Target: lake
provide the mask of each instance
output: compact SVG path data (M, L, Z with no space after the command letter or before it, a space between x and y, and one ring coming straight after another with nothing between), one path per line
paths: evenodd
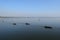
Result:
M44 18L46 17L43 17L39 18L0 18L0 40L56 40L60 39L60 18L54 17L48 17ZM52 28L53 29L45 28L43 27L45 26L51 26ZM26 25L25 23L29 23L31 25ZM13 25L13 23L16 23L16 25Z

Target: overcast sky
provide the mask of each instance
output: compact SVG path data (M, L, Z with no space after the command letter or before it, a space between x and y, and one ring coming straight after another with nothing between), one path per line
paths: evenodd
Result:
M22 17L20 16L24 17L22 16L27 17L60 17L60 0L0 0L0 16L15 16Z

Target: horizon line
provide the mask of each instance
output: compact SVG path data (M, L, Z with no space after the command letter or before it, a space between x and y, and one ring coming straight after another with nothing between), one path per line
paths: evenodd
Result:
M0 16L0 18L60 18L60 17L28 17L20 16L22 17L12 16Z

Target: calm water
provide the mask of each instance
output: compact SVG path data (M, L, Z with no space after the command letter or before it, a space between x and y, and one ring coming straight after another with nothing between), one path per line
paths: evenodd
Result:
M56 40L60 39L60 18L0 18L0 40L41 40L39 39L44 40ZM46 29L43 27L47 25L52 27L52 29ZM30 25L25 25L26 21L28 23L30 23ZM11 24L13 23L16 23L16 25Z

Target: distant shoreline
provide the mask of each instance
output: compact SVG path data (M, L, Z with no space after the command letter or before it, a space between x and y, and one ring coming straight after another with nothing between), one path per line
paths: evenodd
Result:
M60 18L60 17L0 17L1 18Z

